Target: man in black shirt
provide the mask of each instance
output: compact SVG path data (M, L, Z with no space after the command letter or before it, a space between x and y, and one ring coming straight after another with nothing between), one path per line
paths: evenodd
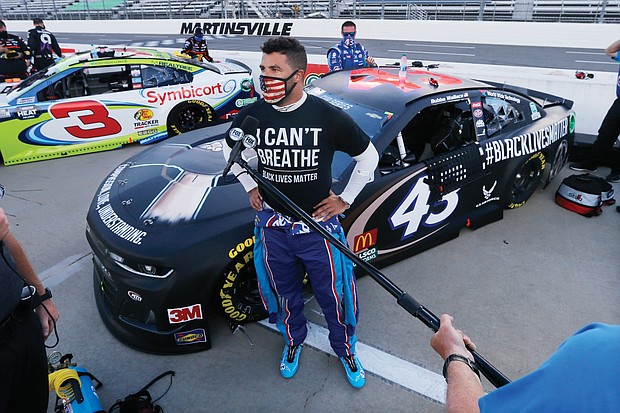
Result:
M15 78L25 79L28 75L27 71L31 55L30 50L21 37L8 33L4 22L0 19L0 82L6 79Z
M339 239L347 243L337 216L348 208L372 176L378 161L378 154L369 139L346 113L315 96L306 94L303 88L307 59L305 48L293 37L270 38L262 47L261 73L260 80L264 98L241 111L233 122L233 127L239 127L247 116L251 116L258 120L260 126L254 131L244 131L257 136L258 172ZM360 388L365 384L365 372L355 353L355 330L358 314L355 280L351 261L317 233L309 230L306 225L286 215L286 208L262 190L235 164L232 169L248 193L251 206L256 210L254 259L262 300L270 314L270 321L276 323L286 342L280 364L282 377L290 378L296 373L302 346L307 334L307 329L302 292L304 274L308 275L316 298L322 309L328 325L330 344L344 366L348 381L353 387ZM357 163L345 189L338 196L332 192L331 165L335 151L343 151L352 156ZM234 141L229 137L223 151L228 158Z
M54 63L55 59L54 54L58 57L62 57L62 51L54 35L46 29L42 19L38 18L33 19L34 28L28 31L28 45L32 52L34 59L34 68L37 70L41 70Z

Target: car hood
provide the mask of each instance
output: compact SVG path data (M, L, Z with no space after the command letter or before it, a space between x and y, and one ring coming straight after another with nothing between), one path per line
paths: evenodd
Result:
M196 145L167 143L143 152L129 159L114 170L100 188L98 195L101 200L95 207L105 224L107 219L100 212L106 202L118 218L129 223L134 227L151 231L158 228L209 222L225 219L236 213L250 209L244 189L230 173L225 179L221 176L225 163L222 151L223 137Z

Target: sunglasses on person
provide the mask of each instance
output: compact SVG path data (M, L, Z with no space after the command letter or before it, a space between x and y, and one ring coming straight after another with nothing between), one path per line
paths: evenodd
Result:
M356 32L354 31L350 32L342 32L342 35L345 37L355 37Z

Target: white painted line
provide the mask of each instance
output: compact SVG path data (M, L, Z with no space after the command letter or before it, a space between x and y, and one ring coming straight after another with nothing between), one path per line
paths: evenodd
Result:
M307 46L303 46L307 49L325 49L325 47L321 46L313 46L305 45Z
M89 252L82 255L75 255L67 258L55 265L38 274L39 278L46 287L53 289L67 279L78 273L84 273L91 261L92 253Z
M459 56L469 56L474 57L477 55L473 54L460 53L444 52L431 52L427 51L405 50L394 50L390 49L389 52L405 53L418 54L427 54L438 55Z
M446 45L439 45L423 44L419 44L405 43L406 46L423 47L436 48L440 48L461 49L474 49L477 47L473 46L466 46Z
M613 65L618 65L618 63L614 61L610 62L591 61L583 60L575 60L576 63L583 63L594 64Z
M570 54L580 54L593 55L606 56L604 52L592 52L574 51L565 51L565 53Z
M366 371L441 403L445 403L446 383L442 376L412 363L401 359L359 341L356 345L356 352ZM308 322L308 334L304 344L334 356L336 356L329 343L328 337L329 331L324 327ZM259 324L274 331L278 331L276 326L263 319Z
M159 46L161 42L158 40L154 41L147 41L145 44L146 47L155 47Z

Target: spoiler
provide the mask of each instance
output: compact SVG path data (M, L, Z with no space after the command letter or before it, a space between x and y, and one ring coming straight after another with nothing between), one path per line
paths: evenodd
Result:
M522 87L484 80L479 80L479 81L506 91L510 91L519 94L532 98L544 108L561 105L570 110L573 106L574 102L570 100L554 95Z

